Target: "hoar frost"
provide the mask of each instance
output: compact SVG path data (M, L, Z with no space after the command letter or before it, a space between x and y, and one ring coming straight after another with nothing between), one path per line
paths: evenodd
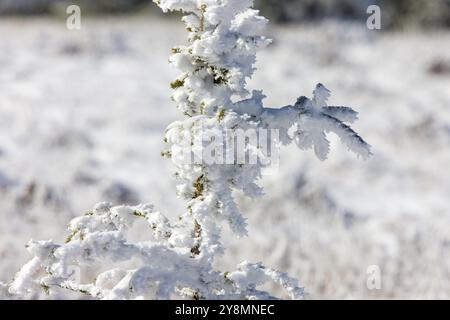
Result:
M67 243L59 244L52 241L30 241L27 247L33 257L18 273L10 284L0 284L0 293L9 297L30 298L46 295L57 298L86 296L102 299L271 299L273 294L257 289L268 282L280 285L291 299L301 299L304 292L296 280L281 272L265 267L259 263L242 262L235 271L216 271L212 264L224 251L221 241L221 228L227 224L237 236L247 236L247 224L233 197L233 191L240 190L250 197L257 197L264 194L257 183L261 177L264 164L221 164L188 162L186 149L204 149L204 136L214 136L217 132L267 129L279 131L279 143L285 145L295 142L301 149L312 149L321 160L326 159L330 149L326 134L335 133L350 150L365 160L371 156L370 146L346 124L357 120L357 113L350 108L326 105L330 92L321 84L317 85L311 99L302 96L293 105L272 109L263 106L264 94L259 91L248 92L245 81L250 78L255 70L256 52L272 42L263 35L268 21L252 8L253 0L154 0L164 11L182 11L188 34L187 45L174 47L170 63L182 73L171 85L173 92L172 99L187 119L170 124L166 132L167 151L162 154L172 159L176 169L178 195L186 200L187 210L174 224L151 206L116 206L106 203L99 204L85 215L70 221ZM149 239L142 241L131 241L133 224L141 222L149 227ZM249 142L243 147L248 150L257 150L260 146ZM224 139L222 147L226 150L230 145Z

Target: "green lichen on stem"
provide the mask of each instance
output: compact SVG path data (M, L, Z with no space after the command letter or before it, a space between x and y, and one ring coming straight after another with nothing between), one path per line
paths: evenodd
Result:
M193 247L191 249L191 255L193 258L199 255L200 255L201 251L200 250L200 241L202 233L202 228L198 221L196 219L194 222L194 231L193 236L196 240L197 244Z
M194 185L195 192L194 190L193 200L202 196L205 188L205 182L204 175L202 175L195 181L193 187Z
M226 113L225 109L221 108L218 113L217 116L218 121L220 122L224 120L226 115Z
M66 244L71 242L74 238L80 231L78 228L77 230L75 230L66 238L65 242Z
M184 86L184 80L178 79L176 80L171 83L170 82L170 87L175 90L176 89Z

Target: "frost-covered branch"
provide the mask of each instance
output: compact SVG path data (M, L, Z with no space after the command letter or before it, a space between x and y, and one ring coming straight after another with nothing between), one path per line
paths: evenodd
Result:
M186 119L170 124L164 137L169 149L162 154L172 159L176 168L177 192L186 202L186 210L174 224L150 206L118 207L101 203L85 216L72 220L69 227L70 234L65 244L58 244L52 241L31 241L27 248L34 258L23 267L9 287L10 294L22 297L28 297L41 293L63 298L68 293L103 299L167 299L179 297L193 299L256 299L273 298L272 294L259 290L259 286L271 281L285 289L291 299L303 298L303 290L295 279L261 264L241 263L236 272L219 272L212 267L215 259L225 251L221 241L221 228L227 224L237 236L247 236L247 224L234 199L233 191L240 190L250 197L262 196L263 192L257 183L268 164L264 162L245 163L246 156L234 158L236 152L264 158L263 148L269 137L262 139L251 134L261 129L279 131L279 144L297 143L302 150L312 148L320 159L325 159L329 152L328 132L335 133L349 149L364 159L371 155L369 145L345 123L353 123L358 115L351 108L327 106L329 92L321 83L317 86L311 99L301 96L294 105L276 109L263 107L263 92L255 91L250 94L245 84L255 70L256 52L272 42L263 35L267 20L252 8L253 0L154 0L165 11L182 10L188 34L188 44L173 48L170 63L182 73L171 85L173 92L172 98ZM148 225L151 237L144 241L133 241L129 231L138 220ZM231 161L209 161L197 156L204 153L212 141L216 141L213 154L231 154ZM87 272L74 278L74 266ZM239 141L238 132L246 133L245 139ZM241 149L233 149L236 139Z
M292 298L300 298L303 290L297 287L296 281L285 275L257 264L244 263L240 265L237 272L219 272L212 270L210 266L200 259L192 259L192 253L185 247L178 247L171 244L172 231L178 228L170 228L165 219L150 206L125 207L125 206L113 207L105 202L96 206L93 211L71 221L69 228L70 235L65 244L58 244L51 241L31 241L26 248L35 257L23 267L9 287L9 293L25 297L30 297L39 292L43 295L51 295L57 298L64 298L79 295L103 299L170 299L177 298L202 299L247 299L258 298L263 293L256 290L256 285L261 285L269 281L274 281L284 287ZM129 230L139 221L146 223L153 234L153 241L132 242L129 238ZM98 270L107 269L94 275L92 280L84 283L79 268L95 265ZM135 260L137 267L126 267L126 263Z

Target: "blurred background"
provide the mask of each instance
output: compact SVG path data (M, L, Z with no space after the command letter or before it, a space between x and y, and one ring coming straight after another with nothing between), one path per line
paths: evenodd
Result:
M399 0L393 1L385 0L255 0L255 7L261 10L263 15L278 23L292 23L314 21L332 18L350 20L358 20L367 18L366 9L371 5L378 5L383 8L384 20L384 27L396 28L413 25L423 27L450 27L450 0ZM79 5L85 14L97 15L114 14L127 14L141 12L152 12L160 15L160 10L148 0L0 0L0 14L7 15L31 15L64 13L67 6L73 4Z
M350 105L361 113L355 128L373 147L374 158L365 162L358 160L333 138L333 151L328 162L319 162L313 154L290 147L283 149L279 174L265 177L262 182L267 194L262 200L252 201L236 193L239 204L249 220L249 239L235 239L227 229L224 242L231 249L216 263L221 270L234 268L241 260L262 261L266 265L284 270L300 279L312 299L450 298L450 47L450 0L444 0L284 0L256 0L255 4L272 22L267 32L274 40L272 45L258 56L257 72L249 84L250 89L263 89L267 96L266 105L274 107L292 104L299 95L310 95L316 83L323 82L332 92L331 105ZM169 84L178 74L167 65L170 48L185 41L185 30L177 15L163 16L150 0L0 0L0 281L8 282L29 257L24 247L30 238L65 240L65 227L70 219L90 209L100 200L120 204L154 203L163 213L174 218L183 211L183 203L175 197L172 164L160 156L164 129L181 116L171 101ZM82 30L68 30L66 9L69 4L79 4L82 12ZM382 30L368 30L366 8L372 4L381 6ZM381 271L381 290L370 290L367 285L368 269L375 264Z

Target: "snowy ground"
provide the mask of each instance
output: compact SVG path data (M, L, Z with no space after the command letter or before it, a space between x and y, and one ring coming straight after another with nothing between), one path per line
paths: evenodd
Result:
M301 152L294 147L283 150L280 172L263 180L268 196L256 202L241 199L240 204L249 219L250 238L238 241L228 234L225 243L231 247L220 263L222 270L246 259L287 271L301 280L312 298L450 298L450 79L445 63L450 63L450 32L379 34L353 25L326 23L322 25L272 28L268 31L275 40L273 45L259 56L258 71L251 83L252 88L264 89L269 107L292 104L299 95L309 95L317 82L322 82L333 91L332 104L353 106L361 113L355 129L374 146L375 158L366 162L357 160L336 142L328 162L320 162L309 152ZM67 221L91 208L97 202L107 200L117 204L151 202L164 212L174 217L183 210L181 202L175 198L171 163L161 157L163 129L180 115L171 101L168 84L177 74L166 64L171 46L183 42L184 31L180 22L148 18L85 20L82 31L68 32L63 20L18 20L1 18L0 28L0 281L8 281L29 256L23 246L31 238L64 240ZM371 291L366 287L367 267L377 264L381 269L382 289Z

